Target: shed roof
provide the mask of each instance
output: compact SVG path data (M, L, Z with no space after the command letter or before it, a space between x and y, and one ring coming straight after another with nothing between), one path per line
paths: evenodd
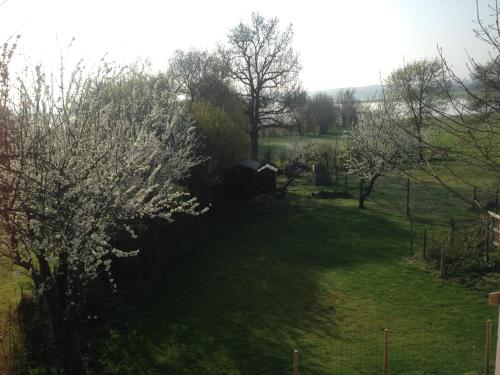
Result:
M258 170L260 166L260 163L257 161L249 159L235 163L238 165L240 165L254 170Z
M258 172L260 172L265 169L268 169L276 173L278 170L279 169L274 166L270 164L266 164L263 166L259 169L258 168Z

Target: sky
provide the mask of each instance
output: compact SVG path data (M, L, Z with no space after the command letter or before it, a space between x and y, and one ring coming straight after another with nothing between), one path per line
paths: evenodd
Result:
M466 74L467 53L480 61L486 61L489 52L486 46L475 38L473 32L476 9L475 0L282 0L254 0L250 1L228 0L157 0L5 0L0 0L0 41L6 40L9 36L20 34L19 48L14 64L16 70L27 64L43 64L48 70L57 70L61 55L69 65L82 58L89 66L102 58L122 64L133 62L139 58L149 60L155 70L165 70L175 49L211 49L226 40L228 30L242 21L247 22L254 10L266 17L278 17L283 28L292 22L294 33L293 48L299 52L302 68L301 80L306 89L313 91L342 87L353 87L377 84L395 68L413 60L437 56L438 44L449 62L462 77ZM489 19L488 1L479 0L479 6L484 19Z

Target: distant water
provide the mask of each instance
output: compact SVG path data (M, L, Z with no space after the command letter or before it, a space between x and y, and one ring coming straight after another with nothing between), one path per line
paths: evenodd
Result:
M467 107L467 103L465 98L461 98L459 99L455 99L455 104L448 101L444 101L438 105L438 111L434 111L435 114L442 113L447 116L454 116L460 114L460 112L465 115L468 114L477 114L479 111L469 110ZM375 109L382 105L383 101L373 101L369 102L365 101L361 103L364 105L368 105L370 108Z

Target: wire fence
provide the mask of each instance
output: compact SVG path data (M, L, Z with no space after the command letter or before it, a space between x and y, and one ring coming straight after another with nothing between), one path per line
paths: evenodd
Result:
M463 330L481 330L482 335L475 335L476 339L470 339L471 335L458 332L443 332L435 325L430 324L424 329L415 330L409 327L398 327L358 332L351 332L345 337L332 342L331 346L328 350L329 360L319 363L315 357L307 348L302 350L298 348L294 350L290 359L290 372L294 375L314 373L329 374L357 374L361 375L384 374L408 374L471 375L475 374L490 375L494 374L494 352L496 344L495 327L491 320L482 322L474 321L463 321Z
M498 274L500 263L500 248L495 246L492 239L491 223L483 211L499 212L499 190L493 186L488 188L465 186L460 189L461 196L471 196L469 201L458 198L454 193L437 183L419 183L402 176L388 176L380 178L366 204L376 205L376 210L408 226L408 254L415 259L438 271L441 278L468 276L478 281L482 275ZM372 337L371 348L360 350L362 346L358 345L354 351L339 346L334 348L328 373L337 374L480 374L490 375L494 371L492 351L496 346L495 322L468 320L458 314L451 314L444 319L457 319L457 325L463 328L463 332L441 332L439 322L429 322L418 329L388 324L384 343L384 331L380 329L377 334L364 332L358 336ZM359 179L339 171L333 178L333 189L351 192L356 197L359 191ZM494 277L491 283L484 285L485 290L491 291L499 286L500 279ZM303 365L307 369L306 353L302 353ZM477 334L466 334L467 329ZM478 330L484 334L477 335ZM436 316L436 320L443 319Z

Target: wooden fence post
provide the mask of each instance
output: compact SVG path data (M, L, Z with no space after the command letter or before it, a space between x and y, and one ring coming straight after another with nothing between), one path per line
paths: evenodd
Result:
M496 192L495 209L495 213L497 213L498 215L499 207L499 189L497 188Z
M412 256L414 252L413 251L413 232L413 219L410 215L410 244L409 255Z
M409 216L410 214L410 178L407 178L407 186L406 203L406 215Z
M444 265L445 255L445 246L443 246L441 247L440 256L440 278L445 278L445 269Z
M498 330L497 337L496 351L495 370L495 375L500 375L500 291L498 292L494 292L489 294L489 304L493 306L498 306L499 308Z
M492 328L492 323L491 319L488 319L487 322L486 336L485 353L485 358L484 375L490 375L491 355L491 350Z
M348 177L347 170L345 171L344 186L344 192L346 192L347 194L348 190Z
M293 355L293 375L299 375L299 354L298 350L294 350Z
M388 375L389 373L389 331L388 329L384 329L384 369L383 373L384 375Z
M490 241L490 231L491 221L488 217L486 220L486 225L485 242L485 247L486 259L487 263L489 263Z
M423 260L426 261L426 255L427 239L427 228L424 229L423 247Z
M364 186L364 182L363 179L360 178L359 187L359 208L364 208L363 191Z
M478 187L474 186L473 191L472 204L472 208L475 208L476 206L475 202L477 201L477 188Z
M450 230L451 242L451 246L453 249L455 242L455 221L452 217L450 220Z
M338 173L337 172L337 146L338 140L335 141L334 156L334 168L335 184L337 184Z

